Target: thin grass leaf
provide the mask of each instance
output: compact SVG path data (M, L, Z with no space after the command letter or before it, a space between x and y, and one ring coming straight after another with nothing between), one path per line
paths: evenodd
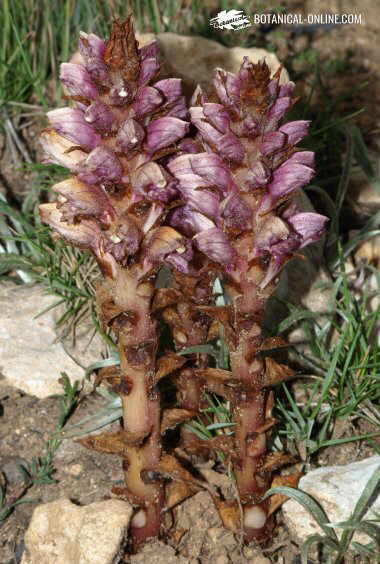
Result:
M303 491L286 486L280 486L269 489L263 497L262 500L266 499L272 495L277 494L285 495L286 496L301 504L312 516L324 532L328 538L337 544L338 540L336 533L325 525L330 522L324 510L310 495Z

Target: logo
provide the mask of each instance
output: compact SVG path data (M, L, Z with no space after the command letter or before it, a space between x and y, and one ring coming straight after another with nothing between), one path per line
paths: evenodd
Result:
M246 28L252 26L249 17L241 10L230 9L232 10L224 10L218 13L216 17L212 18L210 21L210 25L218 29L238 30Z

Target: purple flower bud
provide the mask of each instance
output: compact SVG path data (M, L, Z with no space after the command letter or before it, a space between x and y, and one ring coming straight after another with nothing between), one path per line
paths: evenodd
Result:
M107 105L99 101L93 101L91 105L87 107L84 113L84 119L87 123L91 124L94 129L99 132L110 132L115 121L115 117L110 110Z
M107 67L104 61L104 56L106 45L104 41L93 33L87 34L83 32L80 32L79 46L79 50L84 60L86 69L94 81L104 85L109 85L109 76Z
M222 104L226 106L236 110L238 106L239 99L240 93L240 81L238 76L218 68L215 73L215 77L213 83L217 94Z
M264 134L262 142L260 146L261 153L266 156L277 152L285 146L287 138L284 132L278 131L272 131Z
M102 59L105 53L106 45L104 41L96 35L92 33L87 34L87 33L80 31L79 50L83 58L86 60L94 57Z
M282 241L287 239L290 233L290 229L284 221L275 215L267 215L260 224L259 229L255 238L255 251L256 257L266 251L270 251L273 246Z
M187 236L190 237L202 231L215 228L215 225L212 221L202 214L196 211L189 206L181 206L174 209L171 213L168 219L170 225L176 228Z
M217 228L212 228L207 230L202 231L195 236L193 240L200 251L202 252L213 261L217 262L227 267L231 267L234 261L235 253L227 237L224 232Z
M142 60L140 69L139 80L138 82L139 86L143 86L150 82L156 75L158 73L160 66L156 58L150 57Z
M241 143L238 139L228 128L229 119L227 115L215 109L218 104L209 104L208 112L212 115L214 122L216 122L220 128L223 127L226 132L222 133L215 127L207 122L203 107L194 107L190 109L191 120L198 129L201 134L203 139L209 144L216 149L221 156L228 160L239 162L243 160L245 152Z
M283 117L289 108L293 105L293 100L289 97L282 97L277 99L267 113L265 129L267 132L276 128L278 123Z
M145 136L145 132L142 126L134 119L130 118L123 122L119 130L117 135L116 142L121 151L127 154L131 151L139 148Z
M153 41L143 46L139 49L140 60L143 61L146 59L151 58L156 58L159 56L160 50L159 52L159 47L157 41Z
M150 122L147 128L147 134L146 147L149 151L154 152L167 147L184 136L188 132L189 124L177 118L171 117L162 117Z
M177 158L170 161L168 167L171 172L180 182L183 189L194 189L206 186L216 186L225 191L234 184L230 172L220 157L211 153L203 153L182 155Z
M154 84L154 88L158 89L165 98L166 102L173 102L181 96L182 92L182 83L181 79L173 78L164 79L159 81Z
M274 172L272 181L268 186L271 202L274 203L291 194L291 193L307 184L311 179L314 174L314 170L309 166L305 165L302 161L310 163L309 152L304 151L308 155L302 156L303 152L295 153Z
M225 109L221 104L211 103L205 103L203 106L203 113L205 118L216 128L221 132L224 133L229 130L230 122L230 117L228 113Z
M72 142L61 136L52 129L46 129L41 133L40 140L42 146L45 154L44 162L56 164L69 169L74 172L78 170L80 163L82 163L86 157L86 153L78 149L74 149Z
M157 89L149 86L146 86L139 89L134 102L133 107L138 117L142 116L155 110L159 107L163 100L162 96Z
M287 220L288 222L294 229L302 239L300 247L301 248L315 241L319 240L324 231L325 225L329 218L316 213L306 212L294 215Z
M299 120L297 121L289 122L285 124L280 127L279 131L287 135L287 143L290 145L295 145L308 134L308 129L311 121Z
M85 150L90 150L96 147L101 142L101 138L88 123L86 123L83 112L77 109L69 108L61 108L47 112L47 116L53 128L61 135Z
M116 213L110 201L108 196L103 189L97 186L89 186L79 181L75 176L53 185L52 189L59 194L57 206L61 213L63 219L69 223L73 223L77 216L95 216L105 227L109 227L112 221L116 220Z
M96 148L87 156L86 160L82 163L78 177L83 182L88 184L107 183L115 183L121 180L123 170L120 162L118 159L110 149L102 146Z
M88 72L84 66L72 63L62 63L60 69L60 79L70 95L77 97L93 100L98 97L98 91Z

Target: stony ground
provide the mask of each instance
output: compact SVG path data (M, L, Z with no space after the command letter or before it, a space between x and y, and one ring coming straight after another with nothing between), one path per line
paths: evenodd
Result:
M347 110L357 109L365 105L367 110L360 118L359 123L368 142L375 160L379 161L379 143L380 117L379 108L380 94L379 79L380 69L378 60L380 15L377 4L370 0L359 2L350 1L350 11L360 10L368 21L364 27L342 26L329 31L319 30L313 35L301 31L296 37L286 30L280 35L270 31L260 35L258 39L272 44L279 58L284 61L292 60L292 70L300 75L299 88L301 96L310 70L303 57L293 57L311 48L316 49L324 59L335 57L347 58L350 62L344 81L340 80L336 85L337 92L344 92L347 87L369 78L369 86L356 97L351 97L343 103ZM270 545L262 550L252 547L242 547L232 534L224 530L208 493L200 492L193 498L182 504L170 518L171 529L164 540L148 544L139 555L131 557L132 564L183 564L187 562L205 564L252 563L263 564L271 562L296 563L299 549L296 543L291 539L279 512L277 534ZM65 496L81 505L109 498L111 486L121 484L123 478L118 458L89 451L71 439L62 442L54 458L54 483L32 486L22 499L30 502L18 506L0 527L0 564L15 564L20 562L24 549L24 535L36 504L45 503ZM7 500L18 497L23 487L22 477L17 467L44 455L45 443L56 426L59 415L59 404L56 398L41 399L24 393L0 379L0 470L7 481ZM30 177L19 170L4 139L0 137L0 161L1 169L0 184L3 192L15 200L27 193ZM364 444L353 443L325 449L317 460L320 465L343 464L371 456L374 452L373 448ZM379 199L360 177L350 188L353 207L361 200L366 215L380 209ZM288 3L293 11L314 12L341 11L340 2L294 2ZM70 422L74 422L97 410L102 401L96 394L88 393ZM36 122L22 130L23 139L34 159L36 151L36 131L40 128L38 116ZM363 425L362 433L374 431L373 427ZM336 437L342 431L337 428ZM60 367L53 366L56 373Z

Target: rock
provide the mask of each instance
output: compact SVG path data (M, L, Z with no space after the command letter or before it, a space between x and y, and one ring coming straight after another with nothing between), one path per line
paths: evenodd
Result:
M53 394L62 393L62 387L58 381L62 371L66 373L72 382L83 378L84 372L82 368L70 358L57 338L55 328L54 313L52 309L39 316L41 312L52 306L57 300L56 296L47 295L41 286L26 286L0 285L0 371L8 383L31 395L43 398ZM78 354L78 358L84 366L100 358L99 342L93 343L90 350L83 357L83 349L88 340L88 336L86 341L81 340Z
M158 540L154 540L143 547L139 552L139 553L130 557L130 564L188 564L188 560L181 556L176 556L175 549Z
M93 503L87 506L78 507L68 499L64 498L38 507L34 511L31 522L25 536L25 545L26 549L21 564L112 564L119 555L133 510L129 504L123 501L115 499Z
M160 33L156 38L165 61L162 71L163 77L174 76L183 79L185 93L191 95L198 83L206 90L210 89L215 69L219 67L231 72L237 72L245 56L255 63L264 58L273 73L280 67L280 63L276 55L264 49L256 48L226 47L217 42L197 36L185 36L172 33ZM140 45L144 45L154 40L155 36L151 34L139 34L138 39ZM287 71L283 68L281 76L281 83L290 80Z
M371 183L368 178L360 168L352 172L348 188L347 200L354 212L364 219L377 213L380 209L380 185L376 189ZM371 155L371 161L373 165L375 173L378 176L380 172L380 160L378 156Z
M372 474L380 465L380 456L374 456L361 461L342 466L331 466L319 468L308 473L301 479L298 487L312 496L324 509L331 522L341 522L349 519L362 492ZM308 536L322 532L310 513L295 501L289 500L284 504L282 509L285 521L294 540L300 544L304 542ZM380 496L372 504L365 517L374 519L376 512L380 513ZM355 541L365 544L369 542L369 537L362 533L356 533L354 537ZM342 529L335 529L339 537Z

